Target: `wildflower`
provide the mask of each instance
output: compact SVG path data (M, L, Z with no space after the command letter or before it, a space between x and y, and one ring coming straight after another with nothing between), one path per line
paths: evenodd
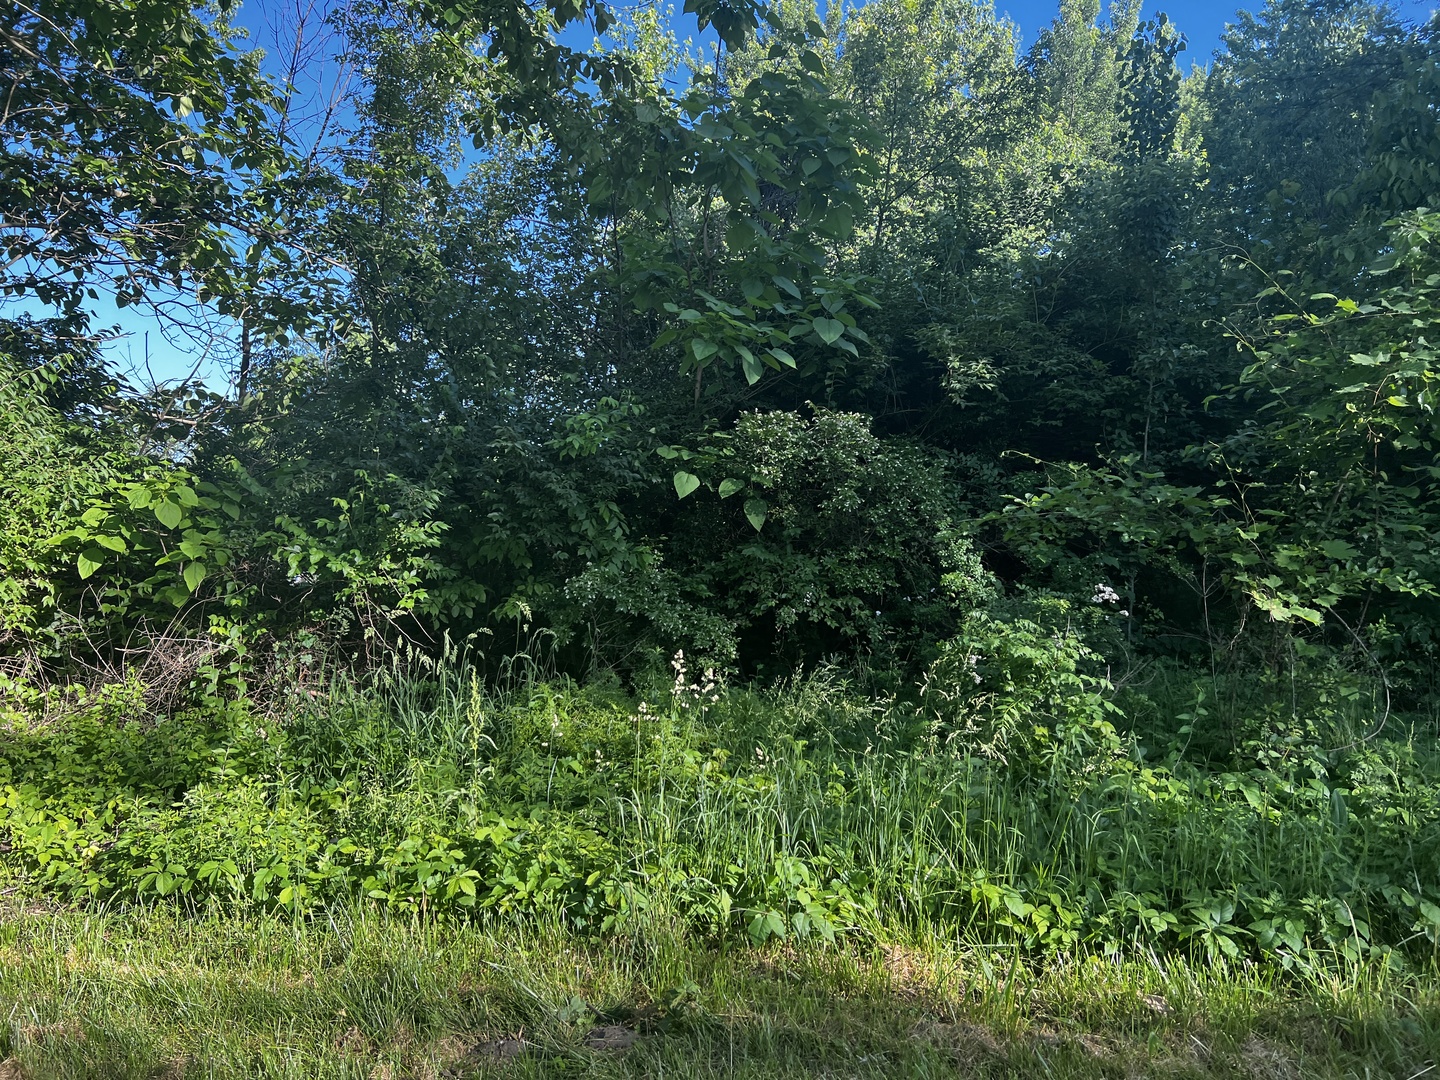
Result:
M1118 593L1109 585L1103 582L1095 584L1092 602L1097 604L1118 602L1120 598Z

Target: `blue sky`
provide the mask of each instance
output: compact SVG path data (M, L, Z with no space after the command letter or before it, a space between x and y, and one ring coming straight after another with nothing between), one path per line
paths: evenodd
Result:
M197 370L215 390L226 383L224 367L209 356L200 340L165 332L159 322L139 311L117 311L103 300L95 306L94 327L118 325L123 335L107 347L110 358L139 382L175 380ZM1188 38L1188 49L1181 59L1186 70L1194 63L1208 64L1226 24L1233 19L1237 6L1225 0L1180 0L1146 6L1142 16L1148 18L1163 10ZM274 71L288 33L280 16L311 5L311 0L246 0L234 20L249 33L249 45L266 49L271 56L266 66ZM1037 32L1055 17L1059 0L996 0L996 11L1020 27L1025 45L1033 41ZM300 79L324 90L334 82L334 71L322 54L311 59ZM1423 21L1433 9L1437 0L1398 0L1401 16L1414 21ZM690 37L698 43L712 39L713 32L700 34L692 16L679 16L673 25L681 38ZM565 34L566 44L583 48L590 39L589 31L578 27ZM1263 1L1238 4L1253 10L1263 6ZM323 8L323 0L315 0L314 7Z

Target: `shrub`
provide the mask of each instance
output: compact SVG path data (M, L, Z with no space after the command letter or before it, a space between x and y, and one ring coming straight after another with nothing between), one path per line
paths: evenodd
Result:
M979 610L966 617L960 635L944 643L922 682L921 704L932 719L935 732L946 743L977 755L1023 768L1048 764L1058 769L1075 763L1113 758L1122 747L1111 719L1119 712L1106 696L1113 690L1106 680L1085 670L1098 659L1070 629L1048 629L1028 619L1001 620Z

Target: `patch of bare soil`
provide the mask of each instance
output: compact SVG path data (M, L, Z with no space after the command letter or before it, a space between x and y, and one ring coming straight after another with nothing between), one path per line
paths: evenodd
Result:
M451 1061L444 1073L448 1076L463 1076L481 1067L514 1060L528 1053L533 1047L531 1043L521 1037L504 1037L485 1041L462 1048L454 1046L458 1040L447 1040L441 1047L442 1054Z
M1252 1033L1240 1046L1236 1052L1236 1058L1241 1069L1250 1080L1301 1080L1302 1073L1291 1052L1286 1048Z
M336 1049L349 1054L363 1054L369 1052L372 1048L372 1043L357 1026L351 1025L335 1038L334 1043Z
M933 1021L922 1023L911 1030L911 1038L928 1043L948 1053L960 1067L969 1068L977 1066L986 1059L1002 1054L1005 1048L990 1030L981 1025L962 1020L953 1022L945 1021Z
M0 1061L0 1080L29 1080L28 1074L13 1057Z
M613 1024L593 1028L585 1037L584 1043L590 1050L619 1052L627 1050L637 1042L639 1037L638 1032L631 1028L621 1025Z

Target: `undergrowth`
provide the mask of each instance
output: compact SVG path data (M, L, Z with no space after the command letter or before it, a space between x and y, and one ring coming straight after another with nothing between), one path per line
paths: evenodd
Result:
M945 695L932 683L914 704L862 697L829 670L769 691L723 687L678 665L674 683L636 699L611 688L531 681L497 692L462 664L355 679L265 699L218 700L176 715L151 715L139 683L43 692L7 683L0 750L0 863L7 892L75 905L152 903L310 917L360 904L391 912L484 919L549 919L581 941L663 931L704 945L799 940L980 939L1033 959L1088 953L1122 958L1166 956L1304 972L1354 969L1433 970L1440 947L1440 759L1433 742L1393 724L1380 737L1348 738L1338 713L1259 717L1225 758L1188 756L1185 744L1149 749L1112 700L1090 692L1074 665L1051 665L1053 696L1029 657L1023 711L1005 699L1005 681L961 658ZM1163 707L1129 693L1133 713Z

